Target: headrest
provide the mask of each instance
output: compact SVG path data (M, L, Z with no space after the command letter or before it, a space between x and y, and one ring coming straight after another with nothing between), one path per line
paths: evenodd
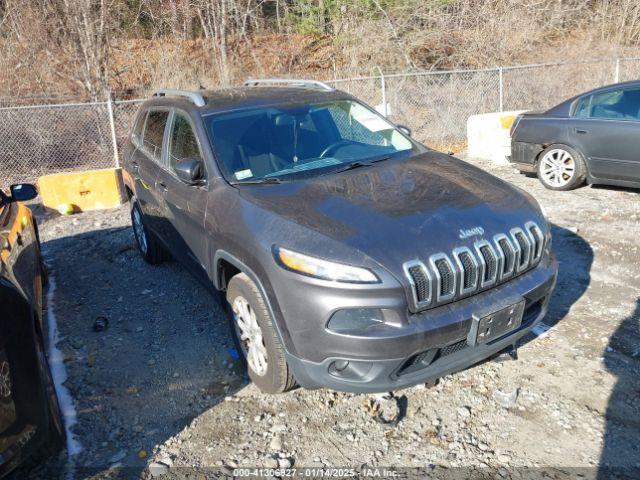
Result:
M273 121L274 125L279 127L284 126L288 126L292 127L294 125L295 121L295 117L291 115L286 114L282 113L284 114L279 114L274 117L273 116Z

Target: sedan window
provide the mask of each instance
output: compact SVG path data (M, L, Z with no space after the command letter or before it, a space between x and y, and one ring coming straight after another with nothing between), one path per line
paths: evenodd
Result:
M591 95L580 100L577 106L575 116L579 118L613 119L628 120L636 120L640 119L640 89L634 88L632 89L623 89L603 92Z

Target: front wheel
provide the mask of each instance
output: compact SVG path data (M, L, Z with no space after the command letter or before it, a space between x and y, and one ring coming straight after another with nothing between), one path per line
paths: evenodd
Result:
M282 393L294 388L296 384L294 377L290 373L283 348L280 341L272 318L261 293L245 273L239 273L230 280L227 291L227 300L231 308L233 333L236 344L246 362L249 376L255 385L262 391L266 393Z
M565 191L574 189L580 187L585 183L586 175L586 169L584 161L580 153L570 147L563 145L551 145L542 152L537 167L537 175L541 183L548 189Z
M142 212L134 196L130 201L131 209L131 217L132 225L137 246L140 253L143 258L147 263L155 265L160 263L167 257L163 247L153 233L148 229Z

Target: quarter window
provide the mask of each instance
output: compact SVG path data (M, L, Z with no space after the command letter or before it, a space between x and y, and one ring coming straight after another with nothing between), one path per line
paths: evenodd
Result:
M578 103L576 108L575 117L580 118L587 118L590 116L591 108L591 103L594 95L590 95L581 99L580 99Z
M202 160L198 144L196 135L187 119L182 114L176 113L174 118L170 141L169 161L169 165L172 170L181 160L190 159Z
M168 111L159 111L150 111L147 117L144 133L144 149L148 152L158 161L160 161L162 156L162 146L164 133L169 113Z
M132 140L135 145L138 146L142 144L143 132L146 116L146 112L140 112L136 118L134 127L132 135Z

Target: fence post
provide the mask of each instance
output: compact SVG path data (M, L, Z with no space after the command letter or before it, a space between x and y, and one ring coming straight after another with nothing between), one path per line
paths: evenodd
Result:
M502 112L504 111L504 95L503 74L503 67L499 67L498 71L499 73L499 111Z
M620 58L616 58L615 71L615 82L613 83L619 83L620 81Z
M113 147L113 153L115 169L120 167L116 134L114 117L112 103L111 93L108 91L107 103L107 107L109 118L110 127Z
M377 68L380 74L381 82L381 94L382 96L383 114L386 118L388 115L387 102L386 87L386 83L384 75L382 70L378 65Z

